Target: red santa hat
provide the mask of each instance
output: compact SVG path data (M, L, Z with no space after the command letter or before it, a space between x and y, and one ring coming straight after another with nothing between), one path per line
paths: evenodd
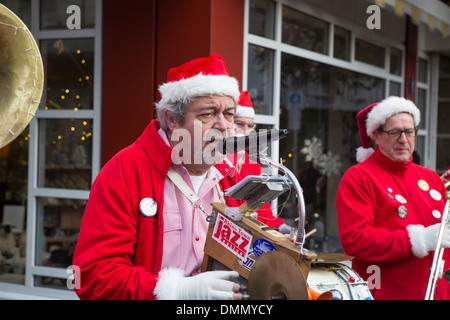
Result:
M250 95L248 91L242 91L239 98L235 115L235 117L244 117L253 118L253 120L255 116L255 112L251 101Z
M229 76L227 67L222 57L217 54L213 54L207 58L199 58L186 63L178 67L173 68L169 70L167 82L163 84L158 88L161 95L161 100L159 104L163 105L167 102L173 103L179 101L186 103L189 99L201 96L216 95L220 95L231 96L236 103L240 95L238 81L233 77Z
M357 148L356 158L357 162L363 162L375 151L370 146L373 139L373 132L386 122L387 119L396 114L401 113L407 113L412 114L416 128L420 122L420 111L413 102L402 97L391 96L380 102L375 103L365 108L357 114L357 122L359 130L362 147Z

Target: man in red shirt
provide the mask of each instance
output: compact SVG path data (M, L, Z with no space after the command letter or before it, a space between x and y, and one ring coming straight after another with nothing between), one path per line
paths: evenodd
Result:
M217 141L204 139L211 131L219 135L216 139L224 139L233 129L233 118L239 94L238 81L230 76L221 56L214 54L207 58L195 59L169 71L167 83L160 86L161 99L157 104L158 120L152 120L137 141L117 154L102 168L91 189L88 203L84 214L73 262L80 268L80 283L75 291L81 299L230 299L243 297L237 291L240 286L231 281L239 275L234 271L214 271L199 273L203 258L203 251L208 225L206 215L211 213L211 202L219 202L223 198L220 181L235 169L225 162L217 164Z
M375 103L358 113L357 117L361 140L363 147L357 149L357 164L347 171L340 182L336 200L340 240L345 253L354 257L352 264L353 269L366 280L370 279L369 286L375 299L424 299L433 258L433 251L436 247L441 218L445 204L445 185L435 172L412 162L417 127L420 121L420 111L411 101L398 97L389 97L379 103ZM450 285L445 279L439 279L435 295L435 299L450 299ZM443 238L443 247L450 247L450 229L446 226ZM450 267L450 255L447 249L444 254L445 265L444 270ZM377 145L375 151L369 147L372 141ZM378 275L372 274L373 270L379 270Z

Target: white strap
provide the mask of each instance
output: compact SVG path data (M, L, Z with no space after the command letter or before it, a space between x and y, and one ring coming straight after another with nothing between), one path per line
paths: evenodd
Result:
M188 185L178 173L171 167L168 172L167 175L178 189L180 190L191 203L194 208L198 208L205 214L208 220L210 216L203 207L201 199L198 196ZM224 204L225 200L222 192L218 183L217 182L216 187L220 199Z
M185 196L192 204L195 208L195 204L199 203L199 197L195 193L187 184L177 172L171 167L170 168L167 174L167 175L172 181L175 185Z
M172 181L175 185L185 196L191 203L194 208L198 208L205 214L207 221L210 217L210 214L203 208L202 203L202 202L195 192L191 189L178 173L177 173L171 166L167 174L167 175Z

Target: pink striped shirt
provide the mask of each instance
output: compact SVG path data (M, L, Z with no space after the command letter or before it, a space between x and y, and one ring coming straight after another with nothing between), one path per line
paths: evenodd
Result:
M204 253L204 247L209 223L206 220L206 215L201 209L193 207L191 203L184 195L174 184L170 178L166 177L164 188L164 207L163 211L164 223L164 231L162 269L170 267L176 267L184 270L186 276L194 275L199 273L202 264ZM200 190L198 195L202 202L203 207L209 215L212 209L210 202L221 202L221 196L219 198L218 183L224 176L213 166L207 172L205 180ZM172 162L172 167L182 178L193 191L194 189L188 172L183 165L176 165ZM168 139L166 133L160 129L159 133L163 140L169 145Z

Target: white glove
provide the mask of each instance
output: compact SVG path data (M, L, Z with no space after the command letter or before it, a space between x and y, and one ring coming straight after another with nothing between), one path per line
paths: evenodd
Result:
M425 227L422 225L409 225L407 228L409 235L413 253L416 257L422 258L428 255L429 252L435 250L437 243L440 228L441 224L440 223ZM441 245L444 249L450 247L450 228L449 224L446 224L444 230Z
M190 277L185 277L183 270L175 268L169 268L161 271L159 275L159 279L156 285L154 292L158 300L232 300L234 292L233 291L234 282L230 281L231 279L238 278L239 274L235 271L212 271L206 272Z

